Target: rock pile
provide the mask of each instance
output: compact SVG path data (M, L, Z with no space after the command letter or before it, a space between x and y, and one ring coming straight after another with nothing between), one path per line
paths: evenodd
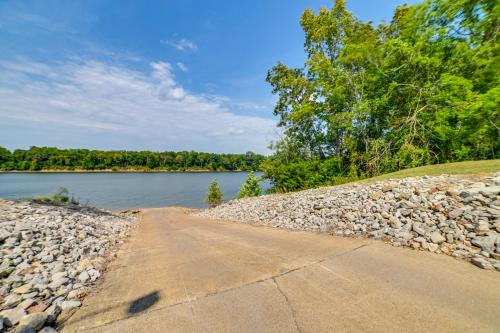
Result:
M341 236L361 236L382 239L396 246L407 246L416 249L451 255L457 258L468 260L481 268L500 271L500 173L487 177L476 178L446 175L431 177L427 176L377 182L372 184L355 184L320 188L282 195L271 195L230 201L215 208L202 211L197 214L205 217L243 222L264 224L279 228L296 229L329 233Z
M17 202L0 200L0 331L25 332L56 332L52 327L57 319L63 319L81 305L81 301L99 277L105 267L107 255L116 249L116 245L120 244L126 236L134 220L134 218L87 207L65 207L40 205L29 202Z

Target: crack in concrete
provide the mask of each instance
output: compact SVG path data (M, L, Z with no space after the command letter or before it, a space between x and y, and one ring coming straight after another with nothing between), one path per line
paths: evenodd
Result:
M312 266L318 264L320 264L330 259L337 258L351 253L370 245L366 243L343 252L326 257L316 261L310 262L304 265L290 269L272 276L260 279L236 286L224 289L217 290L198 297L189 298L185 300L158 308L132 315L129 315L122 318L116 319L100 325L85 328L82 332L93 329L107 326L117 322L140 316L144 314L148 314L182 305L191 304L191 302L214 296L232 291L252 285L265 282L271 280L279 287L276 282L276 278L282 277L286 275ZM286 298L286 297L280 289L281 294ZM289 305L288 299L287 302Z
M299 325L298 324L295 311L291 304L289 299L280 287L277 281L276 282L276 278L272 278L271 280L274 284L279 293L282 295L285 300L286 303L290 310L294 323L296 330L300 333L302 333L303 332Z

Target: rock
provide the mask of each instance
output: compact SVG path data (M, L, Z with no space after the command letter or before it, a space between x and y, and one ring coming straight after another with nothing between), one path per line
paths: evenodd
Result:
M451 211L448 214L448 215L451 219L455 219L459 218L462 214L463 213L462 209L455 209Z
M436 252L438 250L439 246L436 244L432 243L428 243L428 250L431 252Z
M46 321L48 316L46 313L40 312L39 313L35 313L26 315L27 316L22 317L19 323L20 326L27 326L31 328L36 331L42 328L44 325Z
M14 292L18 294L24 294L29 292L32 288L32 284L28 283L20 287L14 288L13 291Z
M472 263L477 266L483 269L491 270L495 270L495 269L491 263L482 257L478 256L476 256L471 259L471 261Z
M14 270L14 267L0 267L0 278L5 278L9 276Z
M65 301L61 303L61 309L64 311L73 310L71 309L77 308L81 306L81 302L77 300L68 300L70 301Z
M61 311L60 305L65 301L67 296L74 288L79 290L71 294L80 299L84 297L87 290L83 285L73 288L74 282L81 271L77 267L83 267L88 271L94 269L88 277L88 282L97 280L100 276L99 270L105 270L106 260L97 253L113 255L119 244L126 236L135 218L83 206L79 207L49 206L20 201L11 201L0 199L0 309L7 311L1 311L16 324L22 316L29 314L17 328L9 328L9 333L32 330L29 325L36 326L35 330L39 330L41 325L32 325L33 320L46 317L48 323L54 322ZM10 320L0 317L5 325Z
M13 309L5 310L1 312L0 313L0 317L2 317L5 325L11 327L17 325L21 318L26 315L26 312L22 309L15 308Z
M42 312L46 310L48 306L48 305L44 303L41 303L34 305L26 309L28 313L33 313Z
M67 296L67 299L72 300L70 299L83 298L86 294L86 292L84 288L78 288L80 289L76 289L69 292Z
M60 272L58 272L52 275L52 281L60 279L65 278L67 277L67 273L64 271Z
M22 325L21 325L16 328L15 333L36 333L36 330L28 326Z
M78 280L82 282L83 283L87 282L90 278L90 276L87 271L83 271L79 274L78 279Z
M61 312L61 308L60 306L56 304L53 304L44 311L47 315L47 322L49 323L54 323L57 317Z
M50 263L54 261L54 256L52 255L45 255L47 256L43 256L41 260L44 263Z
M486 221L480 221L476 227L475 230L476 233L480 235L485 235L489 232L490 228L489 227L489 223Z
M31 298L28 298L21 302L17 307L22 309L25 310L31 306L35 303L35 300Z
M10 237L11 237L11 233L6 230L1 229L0 232L0 243L4 241Z
M454 257L462 259L466 259L466 258L470 257L470 253L464 250L457 250L453 252L452 255Z
M37 332L39 333L57 333L57 332L54 328L50 327L46 326L48 327L45 327L41 330Z
M415 222L412 227L413 231L420 235L425 235L426 232L424 228L421 223L417 223Z
M90 276L92 282L96 281L100 276L100 275L99 271L98 271L94 269L90 269L88 272L89 277Z
M441 233L437 232L433 232L430 236L430 240L435 244L440 244L446 241L445 237L442 236Z
M36 297L39 293L36 290L30 293L24 294L22 296L23 299L28 299Z
M415 240L413 241L420 243L424 242L426 241L424 237L417 237L413 239Z
M391 227L395 229L400 229L402 225L402 223L397 219L395 219L391 221Z
M487 252L493 252L495 248L496 235L490 235L489 236L477 237L473 238L471 241L472 244L477 246L481 248L483 250Z
M22 296L14 293L6 297L3 304L5 306L3 307L9 308L13 307L19 304L22 300Z
M53 290L55 290L59 288L61 286L65 284L69 281L69 279L65 277L59 277L48 285L49 288Z

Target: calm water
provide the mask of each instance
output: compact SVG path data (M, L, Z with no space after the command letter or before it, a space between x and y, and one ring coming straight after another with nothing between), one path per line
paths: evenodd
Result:
M204 198L209 184L213 177L217 179L225 195L226 200L233 198L237 193L241 184L245 181L247 173L224 172L220 173L68 173L46 174L29 173L19 174L0 174L0 198L15 199L52 194L60 187L66 187L72 195L78 198L80 202L103 208L112 209L150 207L176 206L191 207L205 207ZM269 187L265 182L262 187L265 191Z

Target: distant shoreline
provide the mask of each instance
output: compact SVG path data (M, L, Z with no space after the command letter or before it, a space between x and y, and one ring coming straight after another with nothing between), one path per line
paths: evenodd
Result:
M105 169L101 170L79 170L81 169L73 170L66 170L49 170L29 171L19 170L1 171L0 169L0 174L11 174L20 173L24 174L26 173L41 174L48 173L46 174L57 173L222 173L226 172L231 173L246 172L250 171L238 170L226 170L222 171L206 170L132 170L128 169L118 170Z

